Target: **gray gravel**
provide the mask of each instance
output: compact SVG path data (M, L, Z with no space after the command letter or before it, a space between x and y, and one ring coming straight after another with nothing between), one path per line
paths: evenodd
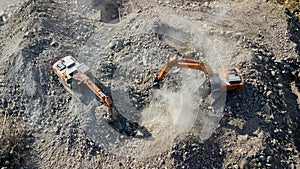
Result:
M0 11L0 122L6 115L22 124L17 130L26 130L25 134L19 137L25 138L19 149L12 149L19 161L13 164L5 153L8 149L0 146L0 167L50 168L296 168L300 166L299 151L300 147L299 104L300 92L299 22L282 7L269 2L223 1L129 1L112 1L108 4L89 1L83 5L83 1L28 0ZM175 54L179 54L183 57L208 61L213 66L234 66L240 68L245 81L245 87L240 91L230 91L225 96L223 107L219 110L202 103L198 98L192 101L199 113L191 114L192 125L185 128L181 128L168 122L169 114L166 108L168 100L164 98L170 91L175 92L183 89L186 70L176 70L163 80L161 95L150 88L152 75L166 60ZM109 124L103 119L104 105L92 99L86 105L65 90L51 69L51 65L64 55L72 55L90 66L93 75L105 86L105 90L113 99L116 111L120 112L123 120L118 124ZM146 119L155 115L154 110L166 110L159 112L159 120L149 124ZM194 87L198 80L189 78L187 87ZM201 73L195 73L195 77L204 79ZM104 15L99 11L108 8ZM143 137L137 137L144 133L150 134ZM122 128L119 134L115 128Z

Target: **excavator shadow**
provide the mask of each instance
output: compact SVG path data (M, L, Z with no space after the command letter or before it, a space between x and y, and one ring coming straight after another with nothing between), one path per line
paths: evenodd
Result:
M107 123L115 130L121 134L129 137L140 138L148 138L152 136L148 129L143 126L142 126L136 122L132 122L122 115L114 105L113 107L113 113L112 118L106 118ZM93 75L89 74L89 77L102 91L104 93L111 98L112 98L111 93L111 88L104 85L96 78ZM83 97L79 100L85 104L89 104L91 100L92 102L93 97L86 97L89 96L94 95L85 85L81 87L81 90L84 91ZM99 102L103 102L102 100L95 96L95 97Z
M147 128L137 123L138 122L133 122L129 120L125 117L114 107L113 106L114 117L111 119L107 119L108 124L115 130L119 132L120 134L131 137L138 138L142 138L140 139L152 137L152 135Z
M95 97L90 97L94 95L86 85L82 84L72 84L72 91L75 96L79 101L85 105L88 105L94 98Z

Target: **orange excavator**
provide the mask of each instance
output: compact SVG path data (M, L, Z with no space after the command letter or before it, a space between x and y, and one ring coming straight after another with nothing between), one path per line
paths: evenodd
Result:
M209 83L210 87L219 90L223 91L230 90L240 90L244 86L244 82L239 70L236 68L224 68L219 70L219 74L214 72L210 66L206 62L202 62L197 60L185 59L179 59L177 55L175 55L175 56L171 58L159 69L158 73L155 73L154 75L152 87L155 88L159 88L160 86L160 82L163 78L164 76L168 74L170 70L174 67L183 68L187 68L192 69L199 70L204 72L206 77L209 81Z
M97 97L98 98L104 102L107 108L108 115L112 117L112 102L110 98L102 92L102 89L95 84L92 80L87 74L91 72L88 66L82 63L79 63L76 59L71 56L67 56L57 61L52 67L54 71L59 77L63 83L66 88L72 92L70 89L77 86L72 86L74 85L73 80L74 81L78 82L75 85L85 84Z

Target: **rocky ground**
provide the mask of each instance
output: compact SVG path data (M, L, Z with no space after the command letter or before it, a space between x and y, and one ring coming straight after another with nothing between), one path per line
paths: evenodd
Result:
M0 13L0 99L0 121L3 125L0 129L0 166L4 168L80 168L298 168L300 164L299 154L300 146L300 91L299 23L296 16L279 4L263 1L181 1L177 0L165 1L95 1L27 0L2 9ZM213 68L224 67L239 67L246 83L242 90L227 92L216 106L207 105L206 99L200 99L198 89L204 78L201 72L177 69L164 79L160 90L150 89L152 75L166 60L175 54L187 58L207 61ZM114 111L120 113L125 120L123 125L118 127L107 123L102 116L106 107L95 99L79 100L65 89L52 71L51 65L60 58L67 55L72 55L89 66L92 73L105 88L105 92L111 97L114 103Z

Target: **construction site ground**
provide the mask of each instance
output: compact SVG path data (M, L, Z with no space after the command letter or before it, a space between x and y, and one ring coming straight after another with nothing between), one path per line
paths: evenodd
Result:
M240 168L300 168L300 58L299 54L300 24L297 17L299 10L289 10L284 6L275 2L252 0L171 0L167 1L151 0L30 0L16 1L0 1L0 124L0 166L4 168ZM186 69L174 69L162 81L161 88L156 90L151 88L153 74L173 55L178 55L183 58L205 61L215 69L230 67L240 68L245 84L243 90L223 92L215 96L203 97L201 86L205 79L203 72ZM91 73L103 90L113 100L113 112L118 114L118 120L109 124L104 117L106 110L105 104L95 98L94 94L84 91L67 91L52 70L52 65L58 60L67 55L71 55L91 68ZM218 98L211 104L212 97Z

